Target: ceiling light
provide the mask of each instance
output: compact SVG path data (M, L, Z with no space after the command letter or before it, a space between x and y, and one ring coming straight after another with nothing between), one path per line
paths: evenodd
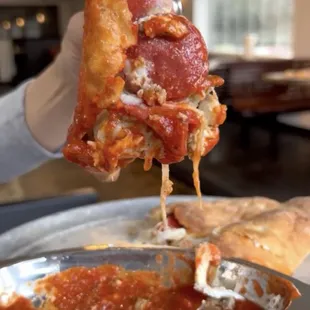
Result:
M16 24L17 26L22 28L23 27L25 26L25 19L20 17L16 19Z
M3 29L8 30L12 29L11 28L11 22L6 20L7 21L3 21L2 24Z
M41 24L45 23L46 19L46 18L45 14L41 13L38 13L36 16L37 22Z

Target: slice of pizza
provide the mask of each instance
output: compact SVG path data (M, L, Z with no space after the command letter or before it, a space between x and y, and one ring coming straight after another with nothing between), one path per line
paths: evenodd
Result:
M162 198L172 190L169 180L169 169L167 165L181 161L187 156L194 160L196 192L200 193L198 171L200 157L207 154L219 141L219 126L224 122L227 108L219 103L214 88L223 84L221 77L208 75L208 52L202 36L195 26L185 17L174 14L172 10L172 0L86 0L82 63L80 71L79 98L72 125L69 130L67 142L63 152L67 159L89 170L113 172L127 165L137 158L144 159L146 171L151 168L153 158L163 164L163 183Z
M310 219L308 214L301 209L292 207L284 208L285 207L266 212L250 220L237 223L222 228L218 235L211 237L210 241L218 246L223 256L227 258L238 258L259 264L288 275L292 275L298 267L310 252Z
M183 246L186 242L189 246L192 243L200 242L202 238L206 238L219 231L221 227L244 220L249 220L264 212L273 210L280 207L280 202L264 197L247 197L243 198L236 198L222 199L211 201L203 201L202 205L197 201L180 202L172 203L167 205L167 221L170 228L178 229L183 232L183 238L180 232L178 235L171 235L169 241L177 241L173 245L179 244ZM150 211L149 217L155 226L153 233L154 237L158 235L162 228L162 217L161 208L157 207ZM171 240L173 237L178 239ZM153 241L156 241L156 237Z

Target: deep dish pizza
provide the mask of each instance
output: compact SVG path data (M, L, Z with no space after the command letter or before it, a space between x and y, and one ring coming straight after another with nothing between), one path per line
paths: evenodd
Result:
M167 205L167 217L168 225L172 228L182 228L186 230L187 237L195 238L206 238L216 231L218 231L221 227L244 220L249 220L264 212L273 210L280 207L280 202L264 197L243 197L241 198L229 198L210 201L203 201L201 205L200 205L199 201L175 202ZM162 219L160 207L153 208L149 215L149 219L158 227Z
M149 226L139 236L142 242L158 244L165 244L183 247L192 247L202 242L208 241L218 246L223 256L227 258L237 258L259 264L291 276L310 253L310 197L297 197L283 203L264 197L245 197L243 198L229 198L210 201L203 201L202 206L196 201L179 202L167 204L167 214L168 230L163 230L162 216L159 207L152 209L149 215Z
M79 101L76 109L73 123L69 130L67 142L63 152L67 159L93 171L106 171L111 173L120 168L124 167L137 158L144 159L146 171L151 168L153 158L163 164L163 176L162 201L173 190L169 179L169 164L182 161L186 155L194 161L195 183L199 195L200 193L198 170L200 157L207 154L219 141L219 126L224 122L226 115L226 107L219 104L214 88L223 84L221 77L208 75L208 52L202 36L195 26L185 17L174 14L172 10L172 0L86 0L82 63L80 72Z

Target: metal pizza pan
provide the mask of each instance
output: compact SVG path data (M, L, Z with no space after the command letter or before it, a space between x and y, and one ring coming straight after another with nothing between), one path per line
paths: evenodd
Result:
M148 247L116 247L102 244L101 248L93 249L81 248L43 254L37 257L20 260L11 260L0 264L0 295L9 298L12 292L30 299L36 304L42 298L35 293L33 282L49 275L77 266L94 267L106 264L114 264L119 265L129 270L150 270L160 273L163 284L168 285L174 277L175 271L180 276L185 275L184 281L192 280L192 276L188 277L188 271L192 272L192 262L194 258L194 250L186 249L150 246ZM216 286L228 288L256 303L265 309L273 309L284 310L288 308L292 310L299 310L308 309L310 301L310 286L257 265L235 260L222 260L216 274ZM285 280L289 280L299 290L301 297L290 302L294 295L292 286ZM262 290L252 289L258 285ZM160 254L161 259L157 260Z
M149 211L155 206L159 204L159 197L145 197L141 198L119 200L95 204L57 213L25 224L0 235L0 261L14 258L22 256L31 256L46 252L86 246L92 244L101 244L105 243L116 244L120 241L135 243L137 241L131 232L133 228L145 225L145 218ZM306 283L310 284L310 258L309 256L297 270L294 275L295 278ZM172 196L168 198L168 202L190 201L198 198L195 196ZM208 196L203 199L211 201L221 198Z

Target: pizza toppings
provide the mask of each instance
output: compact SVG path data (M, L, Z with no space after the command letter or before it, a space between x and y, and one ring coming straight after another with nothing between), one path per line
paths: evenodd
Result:
M153 106L157 104L163 105L162 104L166 103L167 95L166 90L162 88L157 84L156 85L148 75L148 70L149 66L143 57L139 57L133 61L126 60L125 64L124 73L126 77L127 85L128 89L136 93L139 98L143 99L144 103L149 106Z
M166 14L168 15L155 16L149 19L143 23L143 29L146 36L151 38L160 37L166 37L180 39L186 36L189 32L186 21L183 17L178 16L171 14Z
M167 91L167 101L185 99L191 95L204 90L209 86L207 82L208 70L208 65L207 61L208 53L203 38L199 32L189 21L184 18L183 22L185 27L188 29L188 33L182 38L172 40L163 36L151 38L140 32L137 45L133 46L127 50L128 60L133 61L141 56L149 65L149 76L153 82Z
M178 245L186 239L187 233L186 229L179 223L173 214L167 214L165 205L161 205L161 218L163 219L165 215L167 219L160 222L153 228L151 233L152 237L152 242L156 244L166 245L167 244L171 245L177 243Z

